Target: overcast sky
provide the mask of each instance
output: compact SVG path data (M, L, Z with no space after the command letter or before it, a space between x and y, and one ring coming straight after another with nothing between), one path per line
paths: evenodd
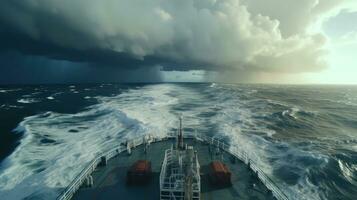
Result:
M184 81L206 81L264 83L310 83L357 84L357 60L355 56L357 49L357 0L269 0L265 1L257 0L78 0L1 0L0 5L0 84L15 83L52 83L120 81L129 82Z

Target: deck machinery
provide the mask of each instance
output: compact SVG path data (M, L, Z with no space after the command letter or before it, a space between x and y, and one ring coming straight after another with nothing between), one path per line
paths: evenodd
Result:
M180 118L178 131L174 134L170 134L165 137L156 137L149 135L132 139L121 143L110 150L100 154L88 164L58 197L57 200L86 200L90 199L105 200L125 199L132 200L204 200L208 199L219 200L234 200L238 199L247 200L253 199L260 200L289 200L280 189L258 166L255 159L238 146L226 144L219 139L202 134L183 133L182 118Z
M175 199L194 200L199 200L200 198L201 187L200 178L200 167L197 156L197 151L194 150L193 146L184 145L183 141L182 118L180 118L180 124L178 132L177 140L177 144L169 149L165 150L165 155L160 174L160 199L163 200Z

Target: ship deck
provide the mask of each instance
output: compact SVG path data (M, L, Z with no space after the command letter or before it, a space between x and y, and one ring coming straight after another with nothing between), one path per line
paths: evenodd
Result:
M96 170L92 173L93 183L93 187L81 187L75 194L72 199L77 200L100 200L123 199L137 199L158 200L160 196L159 178L161 167L164 157L165 150L169 148L175 143L174 138L162 141L151 143L145 154L144 144L132 149L130 156L126 150L117 156L109 160L106 166L98 166ZM256 176L253 171L242 162L227 152L217 149L206 143L192 139L185 139L185 143L194 147L198 154L198 158L201 168L201 199L206 200L225 199L223 200L240 199L275 199L272 195ZM139 186L126 186L126 172L134 162L141 159L143 159L151 161L153 175L151 181L147 185ZM211 185L208 179L208 164L214 160L220 160L226 164L232 173L232 185L227 187L219 188Z

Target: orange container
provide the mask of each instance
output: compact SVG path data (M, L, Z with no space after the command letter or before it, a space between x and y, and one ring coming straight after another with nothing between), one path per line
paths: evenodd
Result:
M218 186L224 186L231 185L231 173L227 166L221 162L219 161L214 161L210 163L210 170L209 174L211 182L215 185Z
M133 164L127 172L127 184L142 184L146 183L150 180L152 171L151 168L151 162L146 160L138 160Z

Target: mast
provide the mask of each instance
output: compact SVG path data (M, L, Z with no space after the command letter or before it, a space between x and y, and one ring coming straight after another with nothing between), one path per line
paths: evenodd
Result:
M181 150L182 150L184 149L183 136L182 119L182 117L183 116L179 117L179 123L178 138L178 146L177 148Z

